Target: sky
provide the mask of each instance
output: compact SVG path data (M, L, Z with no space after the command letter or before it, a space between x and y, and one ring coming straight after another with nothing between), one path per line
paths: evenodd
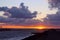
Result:
M24 2L26 6L28 6L30 11L33 12L34 11L38 11L39 15L38 13L37 18L38 19L45 17L47 13L47 10L49 10L48 5L48 0L1 0L0 3L0 7L7 6L10 8L13 6L19 7L20 3ZM39 13L42 12L42 14Z
M31 11L36 11L37 10L39 12L43 10L43 9L46 10L47 10L48 6L48 4L47 0L1 0L0 2L0 6L6 6L10 7L15 6L19 7L20 3L24 2L27 7L28 5Z
M58 22L59 20L58 20L60 15L59 15L59 13L55 14L56 12L60 12L57 9L52 9L51 11L49 7L49 3L48 3L48 0L2 0L0 1L0 7L4 7L7 6L7 7L12 8L7 10L6 10L5 12L2 12L0 11L0 16L2 16L3 15L3 13L9 13L7 15L10 16L10 13L12 16L11 16L13 18L14 17L18 18L20 17L24 19L10 19L10 18L5 19L5 18L1 18L1 20L0 21L2 21L2 22L13 23L13 24L19 24L20 23L21 25L27 25L28 26L28 25L40 25L41 22L42 21L42 18L46 17L46 19L45 18L43 24L46 24L46 25L53 24L53 25L58 24L59 26L60 22ZM26 11L26 10L24 11L24 10L19 10L20 8L19 7L21 7L21 6L19 6L23 1L24 5L29 7L29 9L31 11L31 13L33 13L35 11L39 12L36 14L35 12L34 14L30 14L29 11ZM14 10L15 8L13 9L13 7L16 7L19 8L19 9ZM40 20L34 20L32 18L35 18ZM24 13L22 16L21 12ZM26 16L28 19L26 19ZM11 9L13 9L12 11ZM11 11L9 12L9 10ZM48 13L49 15L47 15ZM35 17L37 15L37 17ZM49 18L47 19L47 17ZM56 20L54 20L55 18ZM3 16L6 17L6 16ZM8 11L6 12L6 11ZM13 11L15 11L13 12ZM25 12L26 11L26 13ZM46 17L46 16L48 16ZM53 18L53 20L52 19ZM22 8L23 9L23 8ZM18 11L19 10L19 11ZM28 12L28 13L27 12ZM16 14L17 13L17 14ZM17 15L17 16L16 16ZM57 15L58 15L58 16ZM57 19L56 18L57 18Z
M48 14L54 13L54 11L56 12L56 10L54 10L53 11L49 10L48 6L49 8L48 0L1 0L0 3L0 7L7 6L10 8L13 6L19 7L20 3L24 2L26 6L28 6L30 11L33 12L34 11L38 11L37 18L38 19L40 19L46 17L47 13ZM40 14L41 13L43 14Z

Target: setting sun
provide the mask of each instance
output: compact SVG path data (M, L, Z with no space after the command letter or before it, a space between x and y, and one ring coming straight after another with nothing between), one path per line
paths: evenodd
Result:
M45 27L38 27L38 29L45 29Z
M44 26L38 26L37 29L46 29L46 27Z

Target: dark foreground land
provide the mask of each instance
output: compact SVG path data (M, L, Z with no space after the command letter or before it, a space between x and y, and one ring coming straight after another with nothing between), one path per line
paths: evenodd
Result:
M35 32L37 31L30 29L32 30L24 29L0 29L0 40L60 40L60 29L49 29L43 32L44 33L39 32Z
M22 39L23 40L60 40L60 29L51 29L47 30L45 32L41 33L34 33L35 35Z

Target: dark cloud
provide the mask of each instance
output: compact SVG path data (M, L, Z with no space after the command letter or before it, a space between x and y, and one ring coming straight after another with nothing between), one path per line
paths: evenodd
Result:
M60 11L59 11L55 14L51 14L46 16L48 17L44 18L44 22L48 25L52 25L59 26L60 24Z
M40 20L30 19L23 19L19 18L21 19L17 18L8 18L0 17L0 23L4 23L14 25L20 25L25 26L29 26L34 25L32 26L40 24L42 22Z
M15 7L10 8L6 7L0 7L0 11L4 11L6 13L7 11L7 14L5 14L6 16L9 12L11 14L10 18L25 18L26 20L26 18L30 19L36 17L37 11L35 11L32 13L30 12L27 6L24 6L24 3L21 3L19 8Z
M0 7L0 11L6 11L10 8L7 7Z
M9 12L11 14L11 18L31 18L36 17L37 12L33 13L32 14L29 10L25 9L23 11L23 8L19 9L15 7L13 7L6 12Z
M60 0L48 0L51 8L60 8Z
M48 25L51 25L60 26L60 0L49 0L49 3L52 9L55 8L57 8L58 9L56 13L57 14L48 14L46 18L44 18L44 23Z
M30 12L27 6L24 6L24 3L21 3L19 8L15 7L10 8L6 7L0 7L0 11L4 11L5 13L2 15L7 16L9 17L5 18L1 16L0 17L0 22L3 23L15 25L27 25L25 26L31 25L35 25L40 24L41 21L39 20L31 19L35 17L36 17L37 13L37 11L35 11L32 13Z

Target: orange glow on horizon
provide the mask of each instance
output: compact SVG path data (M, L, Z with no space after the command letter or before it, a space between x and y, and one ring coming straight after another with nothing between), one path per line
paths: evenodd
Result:
M0 26L0 28L6 28L11 29L9 28L18 29L45 29L47 27L43 26L24 26L12 25L3 25L5 26Z
M45 29L60 29L60 26L56 27L57 26L53 26L51 25L52 26L48 25L50 26L44 25L40 24L42 25L30 25L26 26L16 25L9 25L11 24L7 25L9 24L5 25L4 24L3 22L0 26L0 28L3 28L12 29L10 28L15 29L42 29L40 30Z
M46 27L42 27L44 26L40 27L37 27L37 29L46 29Z

